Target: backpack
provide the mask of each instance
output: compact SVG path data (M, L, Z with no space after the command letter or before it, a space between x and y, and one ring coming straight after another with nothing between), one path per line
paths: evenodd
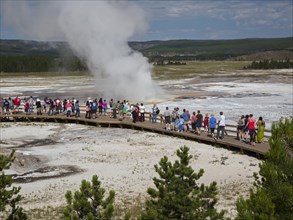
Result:
M160 110L158 108L156 111L157 116L160 112Z

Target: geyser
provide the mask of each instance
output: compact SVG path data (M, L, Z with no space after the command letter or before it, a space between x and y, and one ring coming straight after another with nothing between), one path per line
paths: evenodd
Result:
M96 91L92 93L97 95L98 91L102 91L102 95L108 98L125 98L135 100L144 100L158 97L157 96L163 92L151 79L152 68L147 59L140 53L131 49L128 44L129 39L136 34L141 33L146 30L147 26L146 18L142 9L131 2L91 1L73 2L66 1L62 2L39 3L31 6L24 2L6 3L4 11L5 20L14 27L27 27L19 29L19 31L25 30L25 34L35 39L44 40L52 39L61 36L67 41L76 55L86 60L89 69L95 78ZM17 9L22 9L20 14L14 13ZM10 16L19 16L13 20L9 20ZM33 26L28 22L33 20ZM43 9L47 13L40 13ZM34 11L38 11L37 15Z

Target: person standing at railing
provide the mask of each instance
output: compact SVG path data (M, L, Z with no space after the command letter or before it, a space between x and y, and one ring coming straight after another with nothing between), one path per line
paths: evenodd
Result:
M42 106L41 101L38 97L36 100L36 104L35 102L37 110L37 115L42 115Z
M248 127L250 138L250 144L254 146L255 144L256 129L255 128L256 120L254 119L252 114L251 113L248 119L247 125L246 126Z
M70 100L68 98L67 103L65 107L66 107L66 115L67 117L71 117L72 108L72 104Z
M10 108L10 104L8 100L6 99L4 99L4 107L7 115L9 112Z
M237 123L237 136L236 138L241 141L243 140L244 136L243 130L245 126L245 120L244 122L245 118L243 114L239 119Z
M166 107L166 110L164 112L164 118L166 129L167 130L171 130L171 113L168 107Z
M141 103L140 108L140 118L141 122L144 122L145 120L145 105L144 107L143 103Z
M209 125L208 127L209 120L209 116L207 112L204 119L204 123L203 121L204 125L203 128L204 126L204 131L207 132L209 131Z
M156 123L157 119L157 115L159 110L157 106L156 105L155 103L152 108L152 123Z
M91 119L91 101L89 98L86 103L86 110L85 108L86 112L85 117L87 119Z
M183 109L183 113L182 114L184 121L184 122L188 122L189 120L189 116L186 110L187 109Z
M264 143L264 136L265 126L265 122L262 117L259 117L259 118L256 124L257 126L257 131L256 142L259 143Z
M29 111L28 109L29 114L34 112L34 106L35 102L32 96L31 95L29 101L28 99L29 105Z
M17 95L16 97L13 101L11 105L11 107L13 103L14 109L14 110L18 112L19 111L20 103L21 105L21 100Z
M24 108L26 116L27 115L31 113L29 111L30 107L29 100L28 101L25 97L24 99Z
M117 117L117 103L115 102L113 102L113 118L116 119Z
M107 109L108 105L106 100L104 100L102 104L103 112L104 116L106 116Z
M216 118L215 118L213 113L212 113L210 118L209 119L209 124L208 122L209 126L209 127L212 137L215 138L214 133L214 131L216 127L217 122Z
M79 100L76 100L75 105L76 114L74 115L78 118L80 118L80 109Z
M94 120L97 116L97 111L98 105L99 105L101 104L100 103L101 98L99 101L99 104L98 103L97 100L98 99L94 99L91 103L90 101L91 109L91 115ZM100 110L100 105L99 107L99 110L100 115L101 115L100 111L101 112L102 112L101 110ZM102 109L102 106L101 107Z
M98 108L100 117L102 115L103 105L103 100L101 97L98 102Z
M114 117L113 116L113 102L114 104L113 99L110 99L109 103L110 113L110 118Z
M225 117L223 113L224 112L220 112L220 117L218 121L217 134L217 135L216 139L221 138L219 139L224 139L225 125ZM221 132L221 136L220 134Z
M196 132L199 136L201 134L201 130L203 121L203 116L200 112L200 110L197 111L196 120Z

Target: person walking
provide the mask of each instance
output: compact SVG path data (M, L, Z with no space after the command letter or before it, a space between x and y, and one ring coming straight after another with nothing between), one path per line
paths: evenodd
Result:
M220 112L220 117L218 121L217 134L216 140L217 139L224 139L225 125L225 117L223 113L224 112ZM221 132L221 136L220 134Z

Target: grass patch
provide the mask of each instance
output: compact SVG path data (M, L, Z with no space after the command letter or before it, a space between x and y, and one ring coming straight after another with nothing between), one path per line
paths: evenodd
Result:
M160 79L166 79L187 78L191 76L191 75L206 74L210 74L212 75L221 73L223 71L231 71L242 70L244 66L250 64L250 61L190 61L185 65L180 65L176 66L176 65L154 66L154 77Z

